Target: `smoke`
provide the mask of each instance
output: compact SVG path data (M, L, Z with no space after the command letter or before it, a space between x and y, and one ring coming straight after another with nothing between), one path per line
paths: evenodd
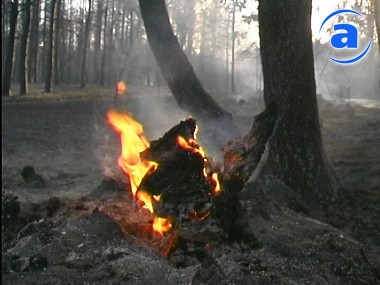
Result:
M315 56L315 69L317 88L317 92L322 94L323 97L329 100L340 101L348 101L355 98L365 99L380 100L380 61L379 52L377 47L374 43L371 49L367 55L363 59L356 63L351 65L345 65L337 64L328 59L326 53L320 52L319 56Z

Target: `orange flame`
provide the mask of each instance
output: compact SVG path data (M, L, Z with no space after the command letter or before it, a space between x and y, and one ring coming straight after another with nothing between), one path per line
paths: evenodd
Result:
M150 213L154 214L153 202L159 200L159 196L154 198L144 191L137 191L138 188L143 178L150 169L154 169L158 167L158 164L152 161L142 161L140 157L140 153L149 147L149 142L143 135L143 129L142 125L135 121L129 115L117 113L116 111L110 110L107 115L108 121L113 128L120 134L122 150L122 154L118 160L118 164L128 176L130 181L132 194L140 201L144 204L144 208L148 209ZM153 224L153 230L162 234L170 230L172 227L169 220L164 218L155 218Z
M183 149L196 153L200 154L204 160L205 162L207 159L205 155L205 152L197 142L195 139L191 139L191 137L187 142L183 137L179 136L178 135L177 141L179 146ZM218 194L221 190L219 179L217 173L212 173L211 178L215 185L215 187L213 190L213 194ZM209 171L204 166L203 170L203 174L205 177L209 177L208 176ZM195 137L199 129L197 125L194 133L194 137Z
M217 173L213 173L211 177L214 183L215 183L215 187L213 191L214 194L219 194L217 193L221 192L220 183L218 178L218 174Z
M143 203L143 208L147 209L154 216L154 203L160 201L160 195L151 195L143 190L137 190L143 178L149 170L155 170L158 166L157 162L149 161L141 161L140 153L149 148L149 143L143 134L143 128L141 124L137 122L130 116L126 114L121 114L113 110L108 112L107 118L109 123L120 135L122 151L121 155L118 160L118 164L128 176L130 181L132 194L138 200ZM194 134L194 139L190 138L187 140L179 135L177 139L178 146L187 151L200 155L206 163L207 159L204 151L195 139L199 129L197 125ZM172 224L170 219L155 216L153 222L153 230L162 235L172 229ZM221 190L217 173L210 173L205 165L203 169L204 177L210 179L215 185L212 194L218 194ZM196 211L194 216L201 221L207 218L210 213L207 213L201 217L197 217Z
M153 230L161 234L162 235L166 232L170 231L172 227L172 224L171 224L169 219L157 217L155 217L153 223Z

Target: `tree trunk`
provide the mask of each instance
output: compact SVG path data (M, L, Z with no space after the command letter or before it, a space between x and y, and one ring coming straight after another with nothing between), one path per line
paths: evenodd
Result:
M99 83L100 75L100 68L99 61L101 45L102 25L102 18L103 11L102 13L103 5L103 1L98 0L96 15L96 26L94 44L94 81L95 83Z
M55 30L54 47L54 51L53 70L54 68L53 75L53 79L54 85L59 85L59 59L60 49L59 51L60 46L59 44L62 39L61 40L62 37L60 33L60 24L61 18L60 20L61 14L61 0L57 0L56 14L55 27L54 25Z
M85 87L86 83L86 72L87 52L87 48L89 40L90 29L91 19L91 8L92 10L91 4L92 0L88 0L88 11L86 19L84 35L83 46L82 62L81 67L81 86L82 88Z
M40 69L41 71L40 75L41 81L43 77L45 81L46 77L46 62L48 50L47 47L48 45L47 38L48 30L47 32L48 18L48 0L45 0L44 11L44 19L42 31L42 40L43 44L42 53L40 57L41 59L41 67Z
M6 39L7 21L7 14L6 16L7 9L6 0L2 0L1 13L2 18L1 22L2 26L2 62L5 62L6 46Z
M224 145L226 141L239 134L237 129L232 120L232 116L220 107L217 103L203 88L183 50L181 49L176 37L173 32L164 0L139 0L140 8L145 27L146 32L149 43L166 81L180 107L194 115L203 122L207 132L214 133L214 141L220 146ZM217 123L218 120L223 122L223 132L214 131L218 128Z
M27 94L28 90L27 81L27 51L28 41L30 22L30 18L31 0L25 0L24 13L22 28L21 40L20 45L20 54L19 65L20 95L24 95Z
M54 27L54 23L55 5L57 0L51 0L50 14L49 31L48 48L46 62L45 87L44 91L48 93L51 92L52 75L53 59L53 47Z
M259 30L264 83L264 99L267 106L273 102L277 105L278 115L278 121L273 135L270 141L268 164L275 176L282 180L290 187L301 192L306 199L312 200L326 200L335 198L337 193L337 187L335 178L325 158L320 130L314 73L314 66L311 33L311 16L312 0L289 0L285 2L260 0L259 5Z
M2 96L9 96L10 94L11 82L13 63L15 36L16 27L18 14L18 0L13 0L15 1L10 1L10 6L9 29L9 33L7 46L5 58L4 67L2 77Z
M29 42L28 49L28 82L31 83L31 82L36 83L38 75L37 74L38 52L39 40L38 42L39 34L39 22L40 0L38 0L33 3L32 10L32 17L31 22Z
M235 93L235 41L236 39L235 34L236 8L236 0L233 0L232 20L232 37L231 42L232 40L231 53L231 92L234 93Z
M106 58L107 56L107 27L108 7L108 1L107 1L104 13L104 17L103 44L103 48L101 61L100 76L100 82L102 86L106 86L105 77Z

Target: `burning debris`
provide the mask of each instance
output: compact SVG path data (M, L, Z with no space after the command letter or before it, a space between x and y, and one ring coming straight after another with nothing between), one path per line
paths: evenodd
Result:
M246 239L251 245L256 244L256 240L252 234L247 234L240 220L240 202L236 195L237 191L229 191L223 181L220 165L214 162L206 154L198 142L196 136L199 128L193 118L188 118L172 128L156 141L149 142L143 135L143 127L129 115L112 110L108 112L108 121L115 131L120 134L121 148L121 155L118 164L129 179L131 193L139 206L146 209L152 220L151 231L158 234L163 240L172 238L172 242L165 242L166 247L169 243L175 250L175 244L180 244L180 240L204 244L229 239ZM171 250L160 248L161 253ZM109 215L113 216L112 211L107 211Z
M162 236L171 233L177 238L205 242L225 238L226 234L222 229L217 218L216 201L223 191L223 187L219 180L218 167L206 154L196 139L198 128L194 119L188 118L172 128L158 140L150 142L143 136L143 127L129 115L112 110L108 114L108 121L115 131L120 134L122 153L118 161L120 167L129 178L131 191L138 204L147 210L152 216L152 230Z

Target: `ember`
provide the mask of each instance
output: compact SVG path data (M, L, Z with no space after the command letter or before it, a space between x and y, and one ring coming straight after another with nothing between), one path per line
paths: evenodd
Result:
M118 163L122 170L129 178L132 194L153 216L152 230L162 235L180 227L191 220L199 223L209 218L212 206L212 197L221 192L221 187L217 173L212 170L211 161L206 155L204 151L196 140L197 126L194 119L190 118L174 127L158 140L150 143L144 136L142 125L134 120L130 115L111 110L107 117L109 123L120 136L122 150Z

